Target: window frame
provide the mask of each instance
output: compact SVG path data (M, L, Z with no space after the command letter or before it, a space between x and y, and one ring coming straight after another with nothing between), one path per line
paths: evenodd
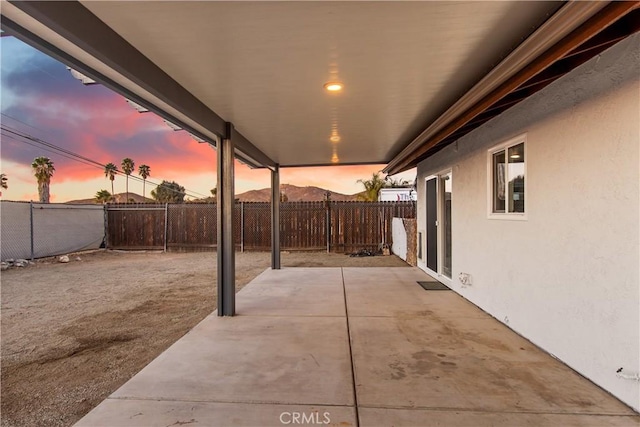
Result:
M529 196L528 187L527 164L528 160L527 145L527 134L525 133L500 143L492 147L487 150L487 219L517 220L527 220L528 210L528 202ZM494 167L493 162L495 154L504 151L505 155L505 163L508 163L508 149L523 143L524 161L524 193L525 197L524 204L524 212L508 212L508 202L509 198L508 193L509 189L508 182L508 177L504 187L507 192L505 199L505 212L493 212L494 198L494 180L493 171Z

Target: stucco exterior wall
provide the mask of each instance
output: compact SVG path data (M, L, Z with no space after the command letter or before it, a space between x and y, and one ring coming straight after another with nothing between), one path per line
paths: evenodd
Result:
M407 261L407 231L405 230L404 223L402 218L393 218L392 221L392 237L393 235L392 253L400 258L405 261Z
M425 177L447 168L453 169L452 222L452 288L463 296L567 364L635 409L640 411L640 382L616 377L616 369L635 375L640 369L640 82L640 34L619 43L534 95L423 162L418 166L418 231L425 235ZM519 221L488 219L487 149L521 134L526 134L527 219ZM464 287L457 278L461 272L472 275L472 284ZM424 258L417 263L426 270Z

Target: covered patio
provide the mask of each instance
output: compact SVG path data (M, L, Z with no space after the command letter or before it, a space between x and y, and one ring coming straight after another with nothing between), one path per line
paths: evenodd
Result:
M2 0L1 29L68 65L76 75L122 94L138 111L153 112L166 120L172 128L189 132L196 141L209 144L217 149L217 256L218 316L235 316L234 202L235 159L253 168L267 168L271 175L271 227L272 269L280 269L280 169L286 167L386 164L382 172L392 175L415 167L421 162L459 139L638 30L638 2L531 1L475 2L438 1L430 2L238 2L234 1L188 2L68 1L62 2Z
M419 269L298 268L280 270L280 169L287 167L386 164L384 172L393 174L410 169L449 146L458 152L458 140L639 30L639 2L119 2L48 2L2 1L2 29L45 52L217 149L218 309L84 418L78 425L284 425L288 424L371 425L639 425L635 412L453 291L426 291L415 282L433 280ZM240 292L235 294L234 221L234 160L271 171L272 267ZM545 310L530 321L539 324Z
M401 426L432 425L455 426L529 425L544 426L621 426L640 425L640 418L632 410L452 291L423 289L417 282L433 280L418 268L289 268L265 271L237 294L237 317L220 317L212 314L86 416L77 426L201 425L216 426L264 426L301 425L370 426L388 425Z

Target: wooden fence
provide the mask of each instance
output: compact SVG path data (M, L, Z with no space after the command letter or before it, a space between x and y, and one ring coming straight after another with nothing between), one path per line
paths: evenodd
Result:
M334 252L353 252L363 249L376 249L383 243L392 244L391 222L393 217L415 218L415 202L286 202L281 204L280 232L281 250L326 250ZM183 251L215 249L217 237L216 204L170 204L118 205L107 205L107 247L114 249L159 249ZM270 203L236 203L234 212L235 240L238 250L271 250L271 218Z

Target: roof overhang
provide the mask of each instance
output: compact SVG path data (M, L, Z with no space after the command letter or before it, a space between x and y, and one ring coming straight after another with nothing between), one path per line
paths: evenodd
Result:
M2 0L2 28L10 33L215 146L221 138L234 138L237 158L253 167L306 166L388 163L385 172L392 174L408 169L628 35L639 30L638 2L466 2L446 1L424 2L242 2L12 1ZM324 92L321 85L335 77L347 84L343 93L335 97Z
M551 83L614 44L640 30L640 17L639 2L569 2L535 32L512 53L392 159L383 171L389 174L394 174L417 166L419 162L427 158Z
M3 1L1 21L3 30L40 50L160 116L215 147L222 138L234 139L235 154L241 161L254 168L263 167L274 169L277 164L268 157L232 126L228 127L224 120L137 50L78 2L25 1L9 2ZM232 129L232 135L226 135L227 129Z

